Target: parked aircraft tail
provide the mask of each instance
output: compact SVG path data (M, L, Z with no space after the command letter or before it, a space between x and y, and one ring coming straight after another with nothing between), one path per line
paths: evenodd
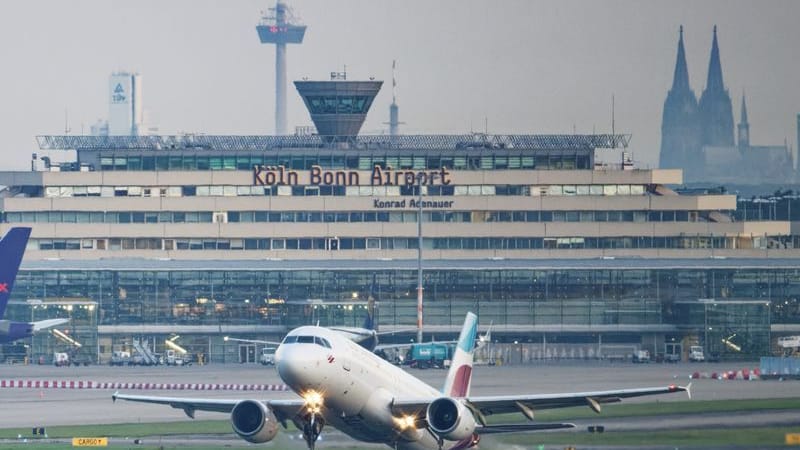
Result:
M14 283L31 231L30 227L14 227L9 230L0 242L0 320L3 317Z
M468 311L451 361L451 365L445 381L443 392L445 395L453 397L465 397L469 395L472 371L474 350L475 350L478 320L476 315Z

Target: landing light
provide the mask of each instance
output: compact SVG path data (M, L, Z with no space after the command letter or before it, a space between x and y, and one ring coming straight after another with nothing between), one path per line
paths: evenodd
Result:
M315 413L313 414L320 413L323 402L323 396L319 392L313 391L309 391L302 395L302 397L304 400L308 413Z
M411 428L415 428L416 418L414 415L406 415L401 417L395 417L394 420L398 428L402 430Z

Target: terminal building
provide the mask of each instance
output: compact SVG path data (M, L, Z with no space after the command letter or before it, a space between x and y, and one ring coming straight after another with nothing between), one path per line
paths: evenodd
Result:
M112 352L143 342L161 352L167 339L212 362L255 361L255 346L226 340L225 336L277 340L291 328L303 324L360 325L372 300L380 331L399 331L392 339L407 343L416 337L418 248L421 227L425 338L447 339L457 334L467 310L478 313L482 329L492 323L499 356L512 362L551 357L613 357L644 348L656 355L674 351L685 356L690 345L702 344L708 354L725 359L751 358L769 353L775 336L800 332L800 240L790 221L735 221L736 195L681 195L669 187L683 183L681 170L636 169L625 158L618 164L600 164L601 153L627 147L629 135L357 135L381 82L336 80L295 83L320 133L307 136L38 136L40 151L75 155L73 160L21 172L0 172L2 233L17 225L34 228L8 311L17 318L71 317L64 331L98 362L108 362ZM27 350L32 358L47 357L67 343L41 334Z

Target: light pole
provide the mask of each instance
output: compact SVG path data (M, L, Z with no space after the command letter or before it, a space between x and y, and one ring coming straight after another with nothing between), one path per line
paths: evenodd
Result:
M422 248L423 244L422 231L422 182L424 173L420 172L417 176L418 197L417 206L417 231L418 237L417 272L418 277L417 294L417 343L421 343L423 338L423 290L422 259Z

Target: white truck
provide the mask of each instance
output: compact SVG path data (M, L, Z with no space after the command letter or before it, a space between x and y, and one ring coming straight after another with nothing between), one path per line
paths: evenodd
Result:
M182 366L187 363L185 356L179 352L171 349L166 350L164 361L166 365Z
M131 361L131 356L130 352L126 351L114 351L109 362L109 365L114 366L119 366L130 365L132 360Z
M689 362L701 362L705 361L704 351L702 346L691 346L689 354Z
M782 352L783 356L788 357L800 352L800 336L796 335L794 336L786 336L778 338L777 343Z
M262 351L259 361L261 364L267 366L276 364L274 358L275 352L275 348L264 347Z
M70 366L70 358L68 353L64 352L55 352L53 359L53 364L60 367L65 366Z
M650 352L647 350L637 350L639 351L634 352L632 356L632 362L637 363L648 363L651 361Z

